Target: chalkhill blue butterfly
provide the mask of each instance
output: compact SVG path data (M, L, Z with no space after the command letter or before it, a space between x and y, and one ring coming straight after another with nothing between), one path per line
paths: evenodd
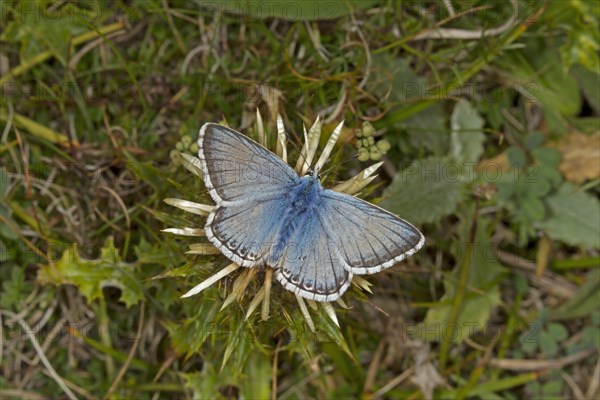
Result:
M213 123L207 123L201 128L198 141L201 166L205 184L216 205L208 216L205 231L208 240L228 258L243 267L272 267L275 271L275 278L287 289L305 298L317 301L330 302L339 298L350 286L353 275L373 274L394 265L419 250L424 243L424 237L414 226L385 210L353 196L323 188L318 177L318 167L301 177L281 159L261 145L235 130Z

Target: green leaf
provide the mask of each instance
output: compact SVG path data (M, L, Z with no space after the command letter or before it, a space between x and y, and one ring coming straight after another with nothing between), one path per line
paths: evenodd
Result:
M143 299L143 293L138 280L135 275L138 267L138 263L126 263L121 261L117 250L114 246L113 239L109 237L103 246L100 259L94 260L87 260L80 257L77 246L75 245L63 252L61 259L53 265L43 265L38 272L38 280L43 283L48 283L56 285L69 284L77 286L79 290L86 298L90 302L103 297L102 288L107 287L115 287L121 290L120 300L128 307L136 304Z
M539 147L534 149L533 149L531 153L536 161L536 163L553 167L557 167L561 159L560 154L556 149L548 147Z
M243 353L239 347L240 342L242 342L245 335L247 334L245 330L247 321L238 321L237 327L228 335L227 339L227 343L223 357L221 368L222 371L234 350L239 354Z
M272 367L269 357L258 351L253 351L250 355L246 364L245 367L246 374L240 385L240 398L253 399L271 399L271 393Z
M384 192L385 199L380 205L416 224L437 222L443 217L454 212L462 199L462 191L463 185L461 177L456 175L457 169L456 164L450 163L447 159L433 157L416 162L410 167L397 174L388 188Z
M411 67L409 59L399 58L389 53L383 53L373 57L372 64L372 75L368 84L369 90L381 98L389 98L388 101L408 101L425 97L425 78L418 76Z
M539 343L540 332L539 323L533 323L530 327L520 334L519 338L519 342L523 351L527 354L533 354L537 350Z
M527 161L525 153L521 148L512 146L507 149L506 153L508 160L510 164L513 168L523 168Z
M594 326L587 326L583 329L582 334L582 340L588 344L596 347L600 347L600 330L598 327Z
M431 151L435 155L441 156L447 153L449 138L447 133L446 120L444 113L444 108L440 102L424 111L418 113L404 120L395 123L395 126L407 132L409 144L417 149L426 149Z
M552 188L550 181L540 174L539 176L536 176L536 172L540 170L538 169L528 168L523 176L524 177L523 181L519 182L523 191L524 196L528 200L533 197L538 198L542 197L548 194Z
M541 330L539 338L540 339L539 346L541 350L548 358L552 358L557 355L558 351L558 346L557 342L551 334L545 330Z
M600 269L597 268L590 271L587 275L584 283L578 290L574 296L565 303L553 311L550 315L552 319L559 320L575 318L579 318L587 315L598 308L600 301Z
M449 338L454 341L461 342L471 335L484 329L490 315L490 311L500 303L500 293L498 287L495 287L490 290L487 290L484 294L466 299L464 303L458 320L454 322L456 324L455 337ZM422 325L417 328L418 335L422 340L433 341L439 341L441 335L447 335L449 330L448 314L450 313L451 304L430 308ZM441 299L441 303L450 301L451 297L445 294Z
M555 50L548 48L543 39L528 41L527 49L514 50L504 53L499 65L522 93L526 93L526 101L540 103L545 116L545 120L552 132L564 132L568 126L567 117L573 116L580 110L581 98L577 81L569 75L564 73L563 66Z
M340 329L331 319L326 313L322 307L318 307L317 317L318 328L324 332L330 339L352 359L356 361L354 356L347 343Z
M526 148L530 150L531 150L540 146L544 141L544 137L542 133L538 131L534 131L526 135L524 139L524 143Z
M484 121L480 116L475 108L474 108L465 100L460 100L456 105L453 111L451 118L450 156L459 163L468 162L476 162L480 157L483 152L483 143L485 139L482 129L484 125Z
M548 219L539 223L539 227L545 231L552 238L568 244L577 246L580 245L590 248L600 248L600 203L597 199L583 191L568 183L563 183L555 194L547 197L551 213Z
M559 342L565 340L568 336L568 331L565 327L565 326L560 323L549 323L546 328L546 332L553 337L555 341Z
M222 10L233 13L244 15L253 19L258 19L275 18L293 20L308 20L331 19L337 18L346 15L355 10L370 8L376 2L373 0L354 0L339 2L325 2L314 0L293 1L261 2L250 0L225 0L213 4L218 10ZM212 3L208 3L209 9Z
M502 276L502 268L495 256L489 251L492 245L487 228L491 222L484 218L480 218L473 246L472 260L470 267L465 299L457 321L448 321L454 297L456 297L458 268L467 256L466 246L455 250L457 262L457 266L451 275L446 275L444 281L445 294L439 301L444 304L429 309L423 323L417 330L419 336L426 340L437 340L441 335L448 334L449 322L456 323L455 338L450 338L460 342L472 334L483 329L488 321L491 312L500 302L500 293L498 285ZM470 219L463 217L461 228L461 234L460 243L468 243L470 234ZM435 333L435 336L428 336L428 333Z
M543 219L545 215L545 208L543 202L538 198L530 196L522 203L520 212L522 217L529 221L538 221Z
M533 178L545 179L554 187L558 185L562 181L562 177L558 169L558 166L560 162L560 154L556 149L548 147L539 147L532 150L532 155L534 158L536 163L535 168L530 176Z
M564 398L561 394L564 389L564 379L551 379L542 384L542 393L540 393L540 397L549 400L554 400L554 399L558 400Z
M218 332L218 324L214 322L222 303L210 296L205 295L197 307L197 312L180 323L170 322L166 324L170 334L174 348L177 352L186 354L189 356L199 351L201 347L210 335L216 336Z
M194 399L213 399L222 398L219 388L228 384L232 383L232 378L224 374L220 374L218 369L208 360L204 359L202 365L202 372L183 373L182 375L185 380L185 386L192 391Z
M33 282L28 282L25 278L25 268L17 265L12 264L10 280L3 281L2 285L2 289L0 293L0 308L5 309L13 309L13 307L17 307L32 291L34 287Z
M410 104L426 97L426 79L416 74L412 67L409 59L399 58L389 52L373 56L371 77L367 83L368 90L382 99L401 104ZM448 132L444 107L440 104L436 104L426 110L412 115L408 118L395 122L393 126L405 132L409 143L416 149L427 149L440 156L447 152L448 144ZM396 135L389 135L390 140L397 139Z
M586 99L596 114L600 113L600 74L597 72L593 72L580 66L575 66L572 72L573 76L579 81L581 88ZM596 123L597 127L597 120L595 117Z
M64 63L68 54L68 50L73 37L82 33L86 30L86 17L98 13L99 9L89 11L74 4L66 4L55 11L51 11L45 1L37 0L36 1L18 2L12 15L15 19L7 27L0 37L1 41L20 42L20 56L22 61L26 61L46 50L52 51L57 59Z

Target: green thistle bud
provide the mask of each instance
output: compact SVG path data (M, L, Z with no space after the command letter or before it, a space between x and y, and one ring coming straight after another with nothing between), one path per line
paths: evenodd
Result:
M171 150L169 154L170 158L174 165L180 165L181 161L181 157L179 152L177 150L173 149L174 150Z
M192 138L188 135L186 135L181 138L182 145L183 144L187 149L192 142Z
M362 132L364 136L368 137L374 135L375 131L375 130L371 123L367 121L364 121L362 127Z
M357 152L358 158L359 161L363 162L369 160L369 151L365 148L359 148Z
M378 149L382 154L386 154L389 150L391 147L391 146L388 140L382 139L376 143L376 145Z
M370 154L369 155L371 160L376 161L380 159L382 155L381 153L376 147L372 147L370 150Z

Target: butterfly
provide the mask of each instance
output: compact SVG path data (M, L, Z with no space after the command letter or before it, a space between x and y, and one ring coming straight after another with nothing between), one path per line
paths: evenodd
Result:
M205 229L207 239L229 259L243 267L272 267L275 271L274 276L286 289L308 299L325 302L335 301L349 288L353 275L372 274L392 266L419 250L424 245L424 236L411 224L385 210L353 196L322 188L317 169L301 177L285 162L266 148L235 130L213 123L206 123L201 128L198 141L201 166L205 185L216 205L207 218Z

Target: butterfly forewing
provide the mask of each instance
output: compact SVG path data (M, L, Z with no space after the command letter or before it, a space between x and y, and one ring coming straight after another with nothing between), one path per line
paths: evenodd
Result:
M292 168L271 152L245 136L233 130L223 126L207 122L202 128L198 142L199 146L199 156L204 174L205 183L214 201L219 204L223 201L256 201L262 196L270 196L275 192L279 191L299 177Z

